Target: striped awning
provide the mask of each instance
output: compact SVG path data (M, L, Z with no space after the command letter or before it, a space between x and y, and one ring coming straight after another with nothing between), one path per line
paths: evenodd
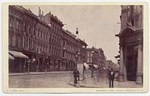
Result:
M14 60L14 57L9 54L9 58L10 60Z
M98 65L94 65L96 64L92 65L96 68L98 68Z
M88 69L89 67L90 66L86 63L84 63L85 68Z
M9 53L15 57L22 58L29 58L29 57L25 55L21 52L15 51L9 51Z

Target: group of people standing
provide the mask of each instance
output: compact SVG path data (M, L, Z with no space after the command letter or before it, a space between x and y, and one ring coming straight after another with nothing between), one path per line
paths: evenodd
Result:
M112 68L109 70L107 70L107 75L109 82L109 88L113 88L114 86L115 72ZM74 80L74 84L77 85L79 80L80 80L80 74L77 68L75 68L74 72L73 70Z

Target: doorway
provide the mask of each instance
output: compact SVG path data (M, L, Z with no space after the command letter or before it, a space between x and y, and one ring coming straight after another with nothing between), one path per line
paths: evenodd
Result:
M127 46L127 51L126 62L126 66L127 76L127 80L131 81L135 81L136 79L137 65L137 53L138 51L134 48L137 46L133 45L129 45L131 46Z

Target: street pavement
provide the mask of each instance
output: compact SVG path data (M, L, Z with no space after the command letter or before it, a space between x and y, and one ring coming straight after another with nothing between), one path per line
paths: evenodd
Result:
M29 76L27 73L21 74L13 74L9 75L9 87L12 88L73 88L74 86L69 85L68 82L70 80L72 73L71 71L68 71L64 72L58 72L44 73L46 72L42 73L42 72L40 73L39 71L39 74L33 73L32 75L30 72Z
M71 71L58 71L54 72L47 72L49 73L41 72L37 72L39 73L33 72L29 74L27 73L23 73L15 74L17 73L11 74L9 76L9 87L12 88L73 88L77 87L86 88L108 88L109 86L109 82L107 77L107 73L102 71L100 75L97 75L96 71L95 73L94 71L93 78L91 78L91 71L89 71L85 72L85 77L86 77L83 81L82 79L82 75L79 77L81 77L79 82L78 80L78 86L75 86L73 82L74 82L74 78L72 73L74 73ZM119 82L115 80L114 83L114 88L141 88L142 86L143 85L138 85L133 81Z

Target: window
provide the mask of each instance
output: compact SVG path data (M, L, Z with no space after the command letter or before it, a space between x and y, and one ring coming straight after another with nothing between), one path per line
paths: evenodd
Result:
M35 30L36 32L35 27L35 26L33 26L33 35L35 35Z
M9 17L9 27L13 27L13 18L11 17Z
M29 50L29 48L30 44L29 39L27 39L27 50Z
M12 46L16 46L16 36L15 33L12 37Z
M17 19L16 22L16 29L19 29L19 23Z
M24 23L24 30L26 33L27 29L27 25L25 21Z
M93 53L91 53L91 58L93 55Z
M9 46L13 45L12 44L12 36L13 35L9 34Z
M134 19L131 19L131 23L133 27L134 25Z

